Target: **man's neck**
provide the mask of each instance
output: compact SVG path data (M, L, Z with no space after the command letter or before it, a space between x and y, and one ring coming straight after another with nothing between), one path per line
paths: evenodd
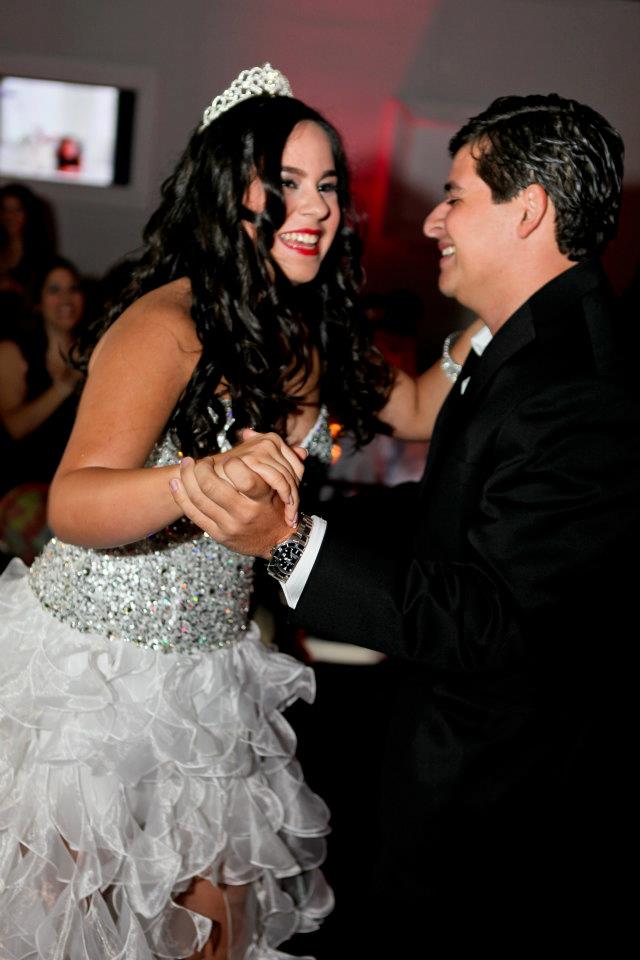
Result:
M495 296L485 301L480 308L474 310L490 330L493 336L507 322L514 313L536 293L550 282L568 270L576 266L575 262L564 257L556 260L553 264L537 270L530 268L519 277L511 287L504 286L499 290L495 290Z

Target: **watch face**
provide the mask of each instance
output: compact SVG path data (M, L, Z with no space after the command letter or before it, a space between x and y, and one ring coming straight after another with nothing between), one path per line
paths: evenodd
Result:
M291 572L300 558L302 551L297 543L285 543L275 550L273 556L273 561L283 573L287 574Z
M292 537L275 547L272 552L267 568L267 573L282 583L286 581L295 568L303 553L311 531L312 525L311 519L302 514L302 520L296 532Z

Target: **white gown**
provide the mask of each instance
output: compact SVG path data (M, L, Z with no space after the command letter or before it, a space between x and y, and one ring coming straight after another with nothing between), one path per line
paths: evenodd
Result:
M323 802L307 788L295 758L295 735L280 711L297 698L314 699L314 674L300 662L266 647L248 616L253 561L222 548L183 520L145 540L116 550L90 550L52 540L30 570L14 560L0 580L0 953L2 960L136 960L188 957L207 942L209 921L175 903L196 876L228 886L230 905L242 888L242 907L232 932L232 960L268 960L287 956L276 947L295 933L313 930L332 907L332 895L318 868L324 857L329 814ZM169 435L154 450L149 465L176 462L178 449ZM310 452L322 453L330 442L324 415L308 437Z

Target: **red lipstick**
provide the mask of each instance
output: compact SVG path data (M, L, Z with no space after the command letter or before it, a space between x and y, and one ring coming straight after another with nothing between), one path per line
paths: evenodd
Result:
M305 229L286 231L278 235L279 241L289 249L299 253L304 256L318 256L319 252L319 239L322 235L322 231L317 229L303 228ZM314 238L312 243L305 242L304 237Z

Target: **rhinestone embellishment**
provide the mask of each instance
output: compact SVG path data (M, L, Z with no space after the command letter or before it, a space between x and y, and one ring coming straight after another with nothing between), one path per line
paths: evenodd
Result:
M205 109L199 131L201 132L208 127L211 122L238 103L250 98L263 95L293 97L293 92L288 79L278 70L266 62L262 67L255 67L242 71L226 90L214 98L211 104Z

